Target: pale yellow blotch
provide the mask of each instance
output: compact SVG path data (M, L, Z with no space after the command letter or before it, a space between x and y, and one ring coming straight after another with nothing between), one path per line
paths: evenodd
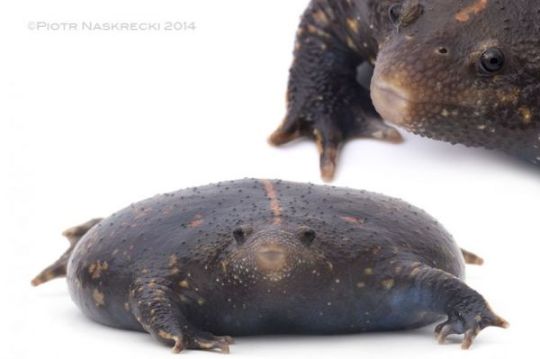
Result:
M313 15L314 18L317 23L324 26L325 24L326 26L329 22L327 15L321 10L317 10Z
M359 288L364 288L366 284L364 283L366 282L358 282L357 284L356 282L356 287Z
M369 268L365 268L364 270L364 274L367 275L372 275L373 273L373 269L368 267Z
M178 261L178 259L176 255L175 254L171 254L173 255L169 256L169 260L168 263L169 267L172 267L177 265Z
M351 37L347 36L346 43L347 41L347 46L352 49L355 50L357 50L357 48L356 44L355 44L353 39Z
M97 288L93 290L93 294L92 295L96 306L103 306L105 303L105 297L103 293L101 292L97 289Z
M202 305L201 306L205 304L206 301L202 298L199 298L197 301L198 305Z
M349 18L345 21L347 22L347 26L352 32L357 33L359 29L359 24L357 20L353 18Z
M417 267L415 268L410 272L410 276L414 276L413 277L417 275L420 271L420 269L421 268Z
M327 262L327 264L329 268L330 271L333 271L333 264L331 262Z
M313 131L313 135L315 139L316 146L319 153L320 154L322 153L324 149L323 146L323 138L321 133L319 129L314 129Z
M325 38L330 38L330 35L324 31L312 25L308 25L307 28L308 32L319 36Z
M189 282L187 280L183 280L179 282L179 286L183 288L189 288Z
M179 352L182 350L182 346L181 345L182 341L180 337L178 336L173 335L163 330L159 330L158 332L158 336L162 338L167 340L171 340L175 342L175 345L173 349L174 352Z
M102 272L106 271L109 267L107 261L101 262L99 260L95 263L93 263L89 266L88 271L91 276L92 279L97 279L101 277L102 273Z
M214 346L215 345L211 342L209 341L199 341L197 342L200 347L204 349L212 349Z
M128 310L129 312L130 308L129 302L125 302L124 304L124 308L127 312Z
M497 91L497 96L500 102L505 103L515 103L519 100L520 90L516 88L512 88L511 90L501 90Z
M523 124L527 125L531 123L532 121L532 114L531 110L527 107L520 107L519 110L520 116L521 114Z
M387 290L391 289L394 285L395 283L394 279L386 279L381 282L382 286Z

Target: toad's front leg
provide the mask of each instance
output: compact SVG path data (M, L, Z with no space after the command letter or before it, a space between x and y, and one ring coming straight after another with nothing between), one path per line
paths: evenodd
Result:
M130 289L130 307L133 314L142 327L155 338L166 344L173 344L173 352L179 352L185 349L218 350L224 353L229 353L229 344L233 344L233 338L226 336L217 336L194 327L187 320L182 312L178 294L173 291L171 285L167 280L156 278L137 279Z
M302 136L306 136L315 140L320 153L320 167L322 178L328 181L334 177L337 157L342 146L348 139L360 137L374 138L400 143L402 139L398 131L382 122L371 101L370 92L359 84L356 79L358 65L367 60L358 52L355 38L362 38L355 24L348 23L349 36L345 32L347 21L331 9L327 1L314 1L303 17L297 37L294 62L291 69L287 96L288 108L286 118L278 129L271 135L269 142L275 145L281 145Z
M415 294L410 296L415 299L422 310L447 315L447 320L436 327L435 332L439 343L443 343L450 334L463 335L462 349L468 349L480 331L489 326L501 327L506 328L508 323L493 312L483 297L477 292L466 285L463 281L449 273L426 265L410 265L406 271L402 272L403 278L400 278L400 282L408 286Z

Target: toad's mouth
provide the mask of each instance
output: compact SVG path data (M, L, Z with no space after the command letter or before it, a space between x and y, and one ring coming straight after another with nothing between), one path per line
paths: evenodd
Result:
M384 120L400 125L406 125L411 118L410 113L411 108L415 103L411 98L410 94L405 90L383 81L373 81L371 87L371 95L373 103L378 113L382 116Z

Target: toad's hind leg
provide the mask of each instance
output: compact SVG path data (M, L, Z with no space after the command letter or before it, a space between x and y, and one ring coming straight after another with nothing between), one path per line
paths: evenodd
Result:
M37 286L55 278L64 277L66 274L67 263L74 248L83 235L87 233L90 229L101 221L101 218L96 218L77 226L69 228L62 233L69 240L70 244L69 248L66 251L60 258L37 275L31 282L32 286Z
M382 122L371 101L370 92L359 84L356 78L358 65L365 61L365 55L360 54L352 38L360 37L354 24L347 26L344 15L336 12L331 1L313 1L304 16L298 32L294 60L290 73L287 97L288 106L286 118L280 126L269 138L270 144L281 145L302 136L306 136L315 140L320 154L320 167L322 179L329 181L334 177L337 158L341 148L348 139L362 137L373 138L401 143L402 139L398 131ZM340 27L355 33L351 34L338 30Z
M400 282L405 283L413 290L415 301L422 310L447 316L447 321L437 326L435 332L440 343L444 342L447 337L452 334L464 334L462 345L462 349L468 349L480 331L489 326L493 326L506 328L508 323L493 312L485 300L480 294L469 287L460 279L445 271L424 265L412 265L402 272Z
M233 344L233 338L226 336L217 336L194 327L190 324L182 312L178 294L171 288L172 284L165 280L157 278L145 278L137 280L131 287L129 297L130 307L134 316L144 329L160 342L173 345L173 352L179 352L186 348L191 349L218 350L224 353L229 353L229 344Z

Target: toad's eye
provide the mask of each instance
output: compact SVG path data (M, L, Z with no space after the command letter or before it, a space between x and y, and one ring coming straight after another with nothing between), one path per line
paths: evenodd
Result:
M316 236L316 232L312 229L308 227L301 227L298 232L298 236L300 240L304 245L309 246L314 240Z
M242 225L244 226L240 226L233 230L233 234L232 232L233 237L238 244L243 244L246 240L248 235L252 233L252 228L249 226Z
M402 6L399 4L395 4L390 7L388 12L390 20L395 26L399 25L401 15L402 11Z
M500 49L496 48L488 48L481 56L479 62L479 69L482 74L490 75L502 70L504 66L505 62L505 57L503 53Z

